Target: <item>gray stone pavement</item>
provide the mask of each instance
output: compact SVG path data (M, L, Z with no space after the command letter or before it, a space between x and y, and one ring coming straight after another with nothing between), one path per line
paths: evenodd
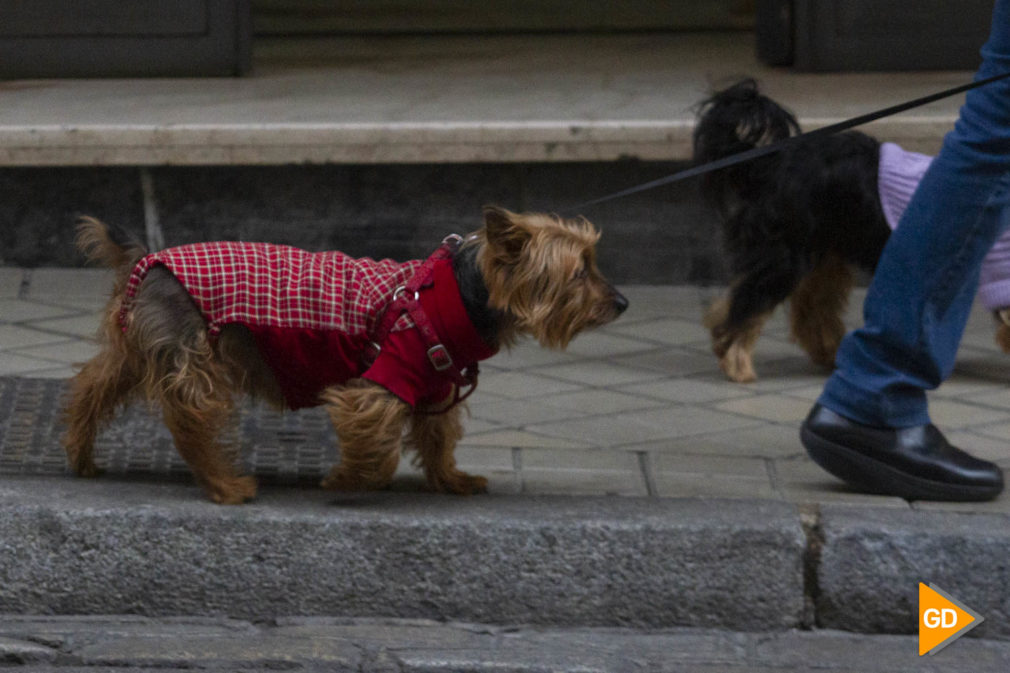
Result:
M834 503L913 510L1010 514L1010 496L980 504L908 503L900 499L852 493L806 458L797 438L798 425L820 391L826 372L810 363L790 340L781 310L769 324L756 349L757 383L742 385L724 380L710 351L701 318L705 305L721 292L719 288L637 286L623 288L632 306L618 322L579 337L566 352L551 352L528 342L487 362L471 402L465 437L456 455L462 467L489 476L491 493L743 498L768 499L803 505ZM0 377L65 379L96 350L92 339L111 279L104 270L0 268ZM978 309L969 323L954 376L930 397L933 419L960 447L1010 468L1010 358L994 345L992 319ZM847 322L858 325L863 293L856 291ZM402 482L409 485L418 472L405 460L399 469ZM326 424L311 411L301 412L305 423ZM156 421L151 421L152 432L162 432Z
M636 673L798 673L818 671L829 673L890 673L909 671L928 673L1004 673L1010 665L1010 643L963 638L932 656L919 657L914 636L864 636L834 631L759 634L697 629L634 631L623 629L561 629L509 628L455 622L445 623L417 620L350 620L293 618L264 623L217 619L153 620L135 617L60 618L60 617L0 617L0 660L21 670L95 671L188 670L316 670L337 673Z

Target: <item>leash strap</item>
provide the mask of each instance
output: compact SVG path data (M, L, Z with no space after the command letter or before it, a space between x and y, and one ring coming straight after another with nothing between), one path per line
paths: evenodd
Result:
M970 83L925 96L800 134L769 145L754 148L730 155L704 164L696 165L673 174L564 209L561 213L569 213L641 192L685 180L778 152L788 147L810 139L840 132L886 117L890 116L1005 79L1010 78L1010 71L996 76L974 81Z
M446 375L453 380L454 388L453 399L446 407L433 412L418 412L436 414L444 413L466 399L476 388L479 371L477 363L466 364L462 372L455 364L448 349L441 342L436 331L419 300L419 291L432 283L436 263L442 260L451 259L462 241L460 236L453 234L445 238L442 244L421 266L407 284L396 289L392 300L384 310L377 329L373 335L369 357L373 361L381 349L381 345L392 330L399 317L406 311L428 346L426 353L429 363L436 372Z

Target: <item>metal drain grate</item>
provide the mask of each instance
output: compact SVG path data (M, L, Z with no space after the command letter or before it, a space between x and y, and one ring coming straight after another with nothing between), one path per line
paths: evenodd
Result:
M328 472L337 457L335 432L320 408L282 414L258 405L245 405L240 410L237 426L230 438L240 446L243 463L249 472L279 482L315 481ZM67 381L59 380L0 377L0 474L46 475L69 472L60 439L63 429L61 415ZM158 417L141 404L136 404L121 413L101 433L96 443L95 458L99 467L109 473L130 474L188 474L188 469L174 447L171 436Z

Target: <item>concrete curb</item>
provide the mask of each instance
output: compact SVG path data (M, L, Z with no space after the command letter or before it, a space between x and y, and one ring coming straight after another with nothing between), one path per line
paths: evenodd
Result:
M292 615L409 618L573 627L597 626L651 628L686 626L772 632L807 626L867 633L913 634L917 629L917 583L934 583L986 618L970 637L1010 640L1010 565L1010 522L1007 516L828 505L802 514L790 505L774 501L593 497L484 496L465 498L399 493L340 495L310 489L267 487L254 504L226 509L204 501L198 487L177 483L140 483L120 477L93 481L70 478L5 477L0 486L0 604L4 612L28 614L136 614L157 617L180 615L265 620Z
M529 623L555 627L699 627L774 632L803 626L875 634L914 634L917 628L917 583L933 583L983 614L986 620L971 636L1010 641L1010 521L1008 515L830 505L806 513L779 501L557 496L484 496L460 498L410 493L335 494L294 487L267 487L254 504L228 508L207 503L198 487L182 483L140 483L121 476L92 481L69 477L9 477L0 484L0 611L34 614L96 614L193 615L264 619L287 615L461 619L493 623Z
M986 620L975 630L980 637L1010 639L1010 518L1000 515L856 508L823 505L820 512L818 536L822 550L817 568L816 607L818 625L827 628L867 632L915 633L917 629L918 582L933 583L982 614Z
M110 480L9 478L0 487L0 604L8 612L31 614L86 614L199 615L254 619L291 615L422 618L564 626L703 626L755 631L787 629L801 623L804 612L803 564L805 537L794 507L773 501L751 501L487 496L469 498L381 493L353 497L292 489L267 491L250 506L227 508L204 502L195 488L169 484L141 484Z

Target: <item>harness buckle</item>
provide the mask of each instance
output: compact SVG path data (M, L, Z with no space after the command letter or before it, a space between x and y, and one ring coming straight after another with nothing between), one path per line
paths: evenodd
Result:
M444 345L437 344L427 350L427 356L434 369L438 372L444 371L452 367L454 363L448 351Z

